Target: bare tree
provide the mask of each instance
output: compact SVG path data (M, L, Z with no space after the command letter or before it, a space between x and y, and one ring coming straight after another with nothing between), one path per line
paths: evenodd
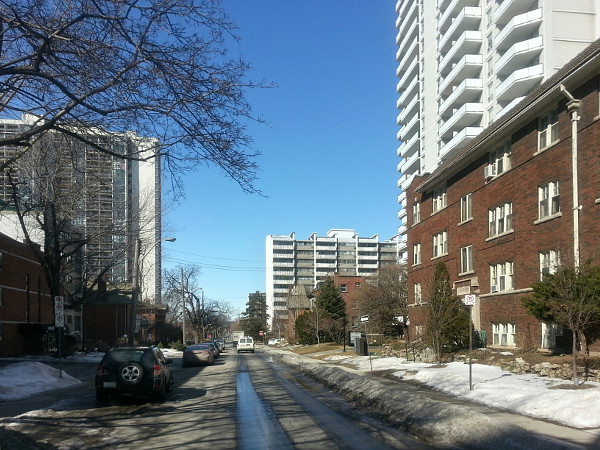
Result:
M256 120L245 97L247 89L267 85L262 82L255 84L245 79L248 65L238 57L228 57L228 44L235 42L234 28L217 0L168 0L139 2L135 0L65 0L58 2L45 2L37 0L0 0L0 78L1 82L0 115L11 120L24 117L30 126L0 136L0 146L11 146L14 150L8 158L0 162L0 171L10 167L31 149L32 143L46 132L55 131L109 154L114 154L113 149L96 138L106 132L119 133L135 130L139 136L156 138L143 154L135 153L118 156L133 159L146 159L162 155L175 188L180 193L179 174L205 164L215 164L248 192L257 192L253 184L258 170L254 158L257 154L248 149L251 141L245 130L245 120Z
M397 264L390 264L381 267L376 276L369 280L361 291L360 297L362 308L369 316L369 325L373 332L380 333L387 336L394 335L402 335L408 314L407 309L407 271L405 265Z

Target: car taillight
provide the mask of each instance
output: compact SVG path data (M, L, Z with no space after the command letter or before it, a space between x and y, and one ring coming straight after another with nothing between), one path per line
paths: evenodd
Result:
M159 376L161 373L161 369L160 365L155 364L154 367L154 376Z
M103 374L103 367L102 365L98 365L97 370L97 376L102 376Z

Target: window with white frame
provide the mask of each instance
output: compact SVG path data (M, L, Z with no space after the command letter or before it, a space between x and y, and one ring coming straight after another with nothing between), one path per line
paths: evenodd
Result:
M499 292L511 290L513 289L513 261L506 261L496 264L490 265L490 292Z
M512 347L516 346L516 325L511 323L500 323L496 324L493 324L493 346L505 346Z
M512 209L512 202L508 202L497 206L489 210L489 238L494 237L509 232L513 230Z
M461 215L460 221L463 222L473 219L472 212L472 194L470 193L462 197L460 201Z
M419 243L415 243L417 244L413 244L413 265L416 265L421 264L421 244Z
M542 281L545 275L556 273L557 269L560 264L560 259L559 252L555 250L547 250L539 253L540 265L540 278Z
M489 153L489 164L491 167L492 175L499 175L505 172L511 168L511 164L510 159L511 149L509 144L506 144L501 147Z
M347 293L347 284L341 284L340 291L341 289L341 293Z
M413 224L416 224L420 222L421 220L421 210L420 206L421 206L419 202L415 202L413 205Z
M471 244L470 246L462 247L461 250L461 273L473 272L473 248Z
M438 233L433 236L433 258L438 257L447 254L447 231L443 231Z
M557 180L538 187L539 213L539 218L542 219L556 215L560 213L560 196L559 181Z
M447 205L446 188L445 186L435 190L433 193L433 206L432 211L434 213L446 207Z
M558 140L558 110L554 110L539 120L539 150L543 149L549 146Z
M415 283L414 286L414 303L417 304L421 304L422 302L421 287L421 283Z

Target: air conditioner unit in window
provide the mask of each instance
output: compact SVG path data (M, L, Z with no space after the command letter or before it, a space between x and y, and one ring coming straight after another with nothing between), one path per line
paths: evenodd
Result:
M496 166L492 164L488 165L484 168L484 174L486 179L491 177L496 176Z
M491 288L491 292L498 292L498 286L496 285L492 285Z

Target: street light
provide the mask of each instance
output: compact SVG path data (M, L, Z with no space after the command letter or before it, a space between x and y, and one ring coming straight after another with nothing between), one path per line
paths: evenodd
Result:
M132 277L133 284L131 305L130 310L130 317L128 331L128 344L133 346L134 340L136 317L136 309L137 299L139 295L140 257L140 252L141 240L138 236L135 241L134 252L134 265ZM174 237L171 237L157 240L149 250L151 250L162 241L173 242L177 239Z

